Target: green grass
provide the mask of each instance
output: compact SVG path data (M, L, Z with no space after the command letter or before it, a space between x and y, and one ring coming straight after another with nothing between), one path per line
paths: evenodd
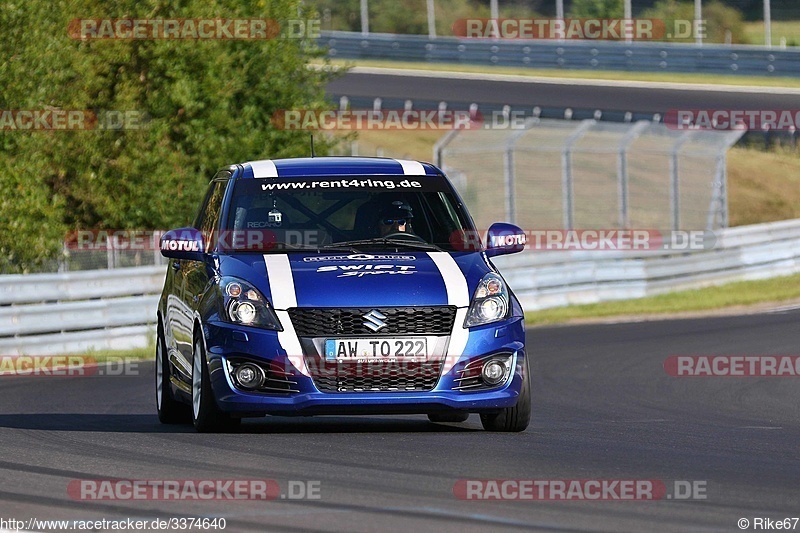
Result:
M707 311L748 306L766 302L770 303L785 302L800 298L800 274L761 280L730 283L722 286L682 291L644 298L556 308L526 313L526 322L530 325L543 325L587 319L634 316L654 316Z
M781 42L781 38L785 38L787 46L796 46L800 45L800 21L794 20L792 21L773 21L771 25L771 40L773 46L780 46ZM764 43L765 33L764 25L763 21L745 22L745 35L748 42L759 45Z
M800 88L800 78L745 76L711 74L679 73L643 73L619 71L566 70L484 66L442 63L421 63L381 60L366 60L352 61L336 60L331 63L336 66L355 66L429 70L441 72L461 72L487 74L506 74L533 77L545 77L623 81L640 81L677 83L791 88Z
M92 359L98 363L103 363L111 361L117 362L122 361L144 360L155 359L155 345L142 348L137 348L125 350L89 350L76 355L84 356Z

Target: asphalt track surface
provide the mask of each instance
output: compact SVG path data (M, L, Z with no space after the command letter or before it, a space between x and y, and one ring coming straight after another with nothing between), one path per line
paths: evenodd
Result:
M152 363L143 363L136 377L7 377L0 380L0 519L145 519L179 517L225 517L228 531L584 531L738 531L737 519L760 517L775 519L800 515L800 391L797 378L679 378L667 376L662 366L669 355L795 355L800 345L799 311L787 311L751 316L528 329L528 346L532 356L534 421L524 434L484 433L475 414L464 424L434 425L423 416L279 418L247 420L238 434L196 434L190 426L161 426L155 416ZM462 479L615 479L662 480L671 493L675 481L704 481L706 499L642 501L467 501L454 498L453 485ZM285 494L289 481L319 481L319 500L229 501L84 501L71 497L66 489L73 479L273 479Z
M407 73L349 72L328 84L327 94L337 97L344 95L353 98L379 98L401 101L408 99L417 102L435 102L446 101L453 108L467 108L472 102L492 106L510 105L515 108L531 108L535 106L546 108L566 108L639 113L663 113L677 109L745 109L797 109L800 96L794 91L772 93L765 89L726 90L722 88L684 89L643 86L632 83L623 85L594 85L588 80L576 80L567 83L540 81L504 81L496 79L462 79L455 77L437 77L414 75Z

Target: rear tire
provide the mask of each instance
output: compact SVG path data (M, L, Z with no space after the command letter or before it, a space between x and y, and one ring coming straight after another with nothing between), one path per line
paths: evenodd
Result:
M216 402L211 385L207 361L203 344L200 339L196 339L194 346L192 373L192 419L195 429L202 433L226 432L235 430L240 424L241 419L232 417L220 410Z
M159 421L163 424L180 424L190 422L190 412L187 406L173 398L170 383L170 367L168 358L166 354L166 343L161 326L159 326L156 342L155 380L157 409Z
M488 431L511 432L520 432L525 430L529 424L531 412L531 377L529 371L528 359L525 356L522 377L522 385L517 403L512 407L502 409L499 413L489 414L481 414L480 417L484 429Z
M458 423L465 422L469 417L469 412L454 412L452 413L433 413L427 415L430 422L437 423Z

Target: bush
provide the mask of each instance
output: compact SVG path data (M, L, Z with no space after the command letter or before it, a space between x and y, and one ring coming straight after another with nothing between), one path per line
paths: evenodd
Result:
M568 16L572 18L601 19L610 19L614 18L619 19L623 18L624 14L624 9L623 0L573 0Z
M748 44L744 29L744 25L741 12L718 1L714 0L710 2L704 2L702 6L702 17L706 22L706 34L703 40L708 43L725 43L726 32L730 31L732 44ZM674 0L659 0L654 7L643 12L640 18L651 19L659 19L665 21L669 32L674 27L673 20L694 20L694 2L678 2ZM681 39L667 38L661 39L672 42L695 42L694 36Z
M369 0L369 32L428 35L427 6L426 0ZM436 35L453 36L453 24L458 20L470 18L490 18L489 2L477 0L435 0ZM320 0L316 2L322 18L322 26L324 30L361 31L360 0ZM533 18L539 16L532 6L539 5L536 1L517 4L507 0L499 1L500 18Z

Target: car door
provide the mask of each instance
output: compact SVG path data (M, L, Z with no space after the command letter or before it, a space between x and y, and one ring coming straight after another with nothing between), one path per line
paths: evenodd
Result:
M193 329L194 315L199 299L209 280L208 269L206 261L179 260L175 277L176 295L171 323L173 338L176 344L178 361L175 363L190 376L193 346ZM200 211L193 226L203 233L207 249L213 249L215 242L225 190L228 180L215 178L210 184Z

